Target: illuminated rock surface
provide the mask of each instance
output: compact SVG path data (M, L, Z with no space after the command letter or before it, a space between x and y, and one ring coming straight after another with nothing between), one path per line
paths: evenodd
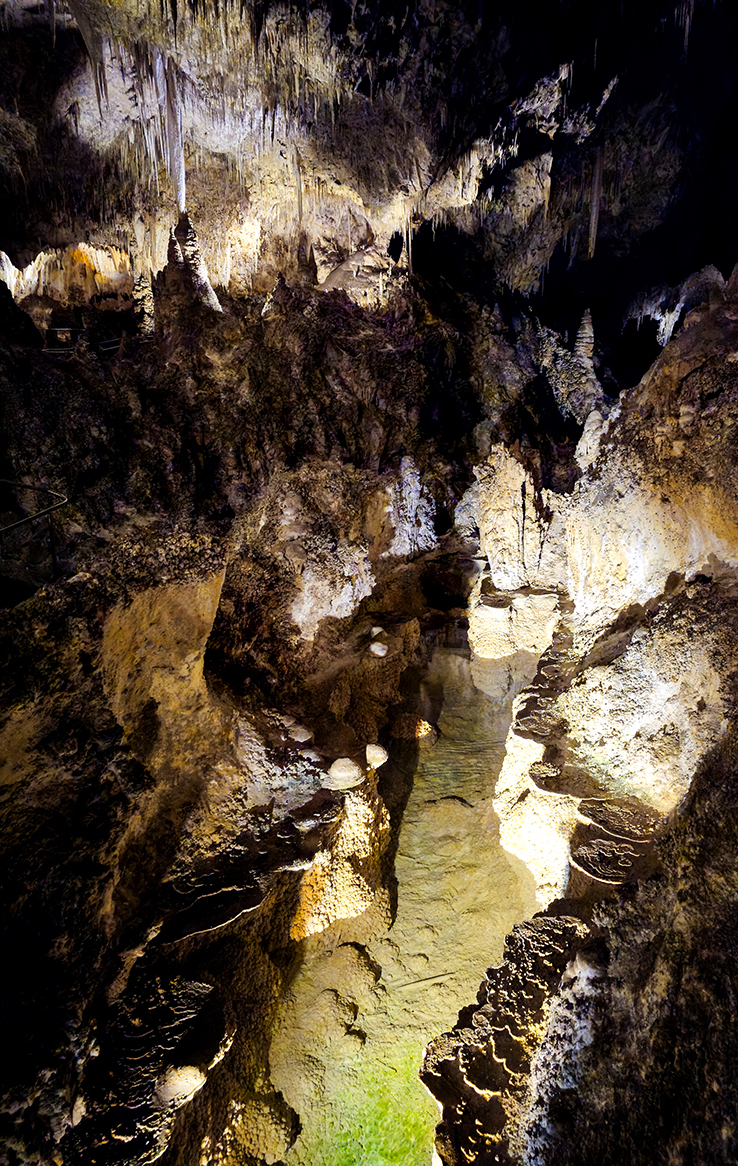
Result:
M737 548L738 232L734 210L738 16L730 5L661 0L544 4L173 2L15 0L0 7L0 839L2 843L0 1166L417 1166L507 1163L511 1166L727 1166L738 1159L735 1073Z
M352 1162L377 1158L386 1162L430 1161L437 1109L413 1083L429 1025L454 1016L477 986L479 966L500 949L513 920L525 915L534 905L532 881L500 846L498 831L485 819L484 800L493 788L502 758L510 713L474 689L463 632L434 649L423 685L423 700L441 705L438 742L432 746L405 745L382 772L380 787L397 815L405 801L396 841L397 902L391 931L376 909L349 923L338 923L315 938L281 1009L271 1053L272 1077L286 1099L303 1116L301 1133L290 1156L295 1162Z

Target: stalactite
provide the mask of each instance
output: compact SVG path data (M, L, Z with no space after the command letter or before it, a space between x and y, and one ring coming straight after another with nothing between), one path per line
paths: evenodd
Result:
M292 150L293 169L294 169L296 193L297 215L298 223L302 223L303 213L303 193L301 172L300 157L296 147Z
M105 44L103 38L88 18L82 0L68 0L68 6L78 26L87 50L92 69L98 107L102 116L103 99L107 103L108 95L104 56Z
M677 10L677 19L684 32L684 52L687 53L688 49L691 26L694 14L695 0L680 0Z
M179 211L184 212L186 204L186 184L181 101L178 89L177 79L172 60L167 62L165 73L166 99L166 127L168 148L169 172Z
M193 59L181 59L172 49L171 23L158 47L142 38L115 46L116 62L135 109L118 141L121 169L133 177L135 184L159 193L160 171L167 172L180 213L186 206L186 163L203 178L214 164L234 173L240 187L259 208L263 222L288 235L307 217L343 213L348 204L363 200L368 221L381 221L381 234L394 227L404 234L408 268L412 272L412 218L448 218L441 202L450 200L454 218L469 225L485 222L485 207L477 201L482 167L493 168L514 156L518 145L515 119L499 120L490 137L474 143L450 170L435 167L424 142L412 142L417 129L414 118L397 112L402 79L390 98L378 73L365 65L371 84L371 102L349 97L357 74L346 74L343 60L328 39L325 19L317 14L298 16L293 8L265 14L257 35L229 31L221 3L215 19L203 20L206 10L213 17L211 0L189 1L178 13L180 43L195 30L206 83L201 89L194 80ZM310 169L322 164L294 144L310 133L316 120L325 137L332 127L349 176L348 183L319 184ZM385 149L371 150L351 132L358 104L366 115L390 126ZM89 29L89 49L102 101L105 76L104 43ZM592 188L590 250L595 248L598 210L602 195L602 158ZM367 236L349 213L348 231L350 252ZM381 191L393 192L397 199L389 220ZM210 150L216 137L227 144L214 160ZM120 116L112 96L113 72L109 67L112 117ZM196 132L207 123L215 125L216 134ZM282 143L287 146L284 166L277 156ZM165 12L174 20L174 8L165 0ZM322 52L325 58L316 73L315 58ZM440 120L445 123L451 115L444 109ZM122 91L116 74L116 100ZM220 273L221 263L207 252ZM82 0L72 0L78 9L85 6Z
M603 155L603 151L600 146L596 151L591 191L588 248L588 260L594 257L597 236L602 188Z

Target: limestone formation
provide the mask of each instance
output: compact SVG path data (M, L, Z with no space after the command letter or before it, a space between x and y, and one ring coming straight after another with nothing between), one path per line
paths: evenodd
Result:
M374 641L369 647L369 652L374 656L380 658L386 656L389 649L387 645L378 641Z
M572 351L568 350L551 330L543 328L539 331L538 356L541 366L549 380L555 397L563 414L570 416L582 426L596 407L602 405L603 393L595 372L593 361L594 338L591 314L587 309L582 319Z
M327 788L340 789L348 789L362 782L364 777L361 767L349 758L340 758L333 762L328 771L326 782Z
M0 954L0 1166L486 1166L731 1166L738 1159L735 1002L738 586L738 235L734 210L737 8L672 0L491 4L466 2L139 0L0 1Z
M385 749L381 746L376 744L369 744L366 748L366 754L367 762L372 769L377 769L388 761L389 755Z
M560 526L553 517L546 533L552 541L560 530L561 550L551 559L565 568L553 582L573 600L564 610L532 684L515 699L505 758L490 806L504 847L522 860L535 879L542 920L558 926L565 911L577 918L576 956L563 976L559 967L539 996L547 1018L510 1027L511 1003L482 986L480 1011L429 1046L423 1078L445 1108L438 1143L443 1162L456 1163L491 1154L490 1161L590 1161L569 1142L571 1122L558 1116L563 1091L579 1090L586 1076L588 1097L603 1092L586 1074L608 1041L631 1041L609 1023L605 1001L617 974L608 968L609 946L626 915L612 907L598 915L592 904L616 897L618 887L644 881L652 890L673 878L674 852L663 838L668 820L689 797L696 776L729 748L733 679L732 558L734 501L711 463L720 441L732 431L732 382L716 353L732 349L732 315L719 300L701 320L667 344L664 356L631 394L623 394L599 455L563 504ZM520 572L525 571L524 543L519 536L521 504L513 490L499 491L497 475L486 474L475 497L480 532L486 531L485 496L509 506L486 545L490 580L510 574L517 546ZM511 601L489 587L492 620L475 607L469 629L472 645L491 654ZM719 378L723 426L696 428L697 410L681 408L683 399ZM640 438L636 475L625 481L619 456L637 409ZM501 1032L527 1045L521 1073L509 1075L510 1055L497 1049ZM664 416L683 417L690 441L669 445ZM529 956L513 950L494 976L521 975ZM600 521L623 505L623 520L606 519L605 532L584 532L585 512ZM706 479L695 491L691 457L698 458ZM645 482L666 480L678 503ZM717 554L701 541L708 530L722 541ZM703 605L724 613L706 630ZM614 1143L599 1134L608 1161L618 1160ZM695 508L716 508L711 520L692 518ZM662 1008L656 988L643 1013ZM693 532L690 538L675 534L683 523ZM628 1152L634 1161L644 1160L635 1148Z

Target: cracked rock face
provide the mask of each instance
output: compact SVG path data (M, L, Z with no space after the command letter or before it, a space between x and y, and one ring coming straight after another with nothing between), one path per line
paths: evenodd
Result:
M2 844L0 1166L416 1166L507 1163L511 1166L734 1163L736 1156L734 959L737 589L738 239L733 208L736 14L727 6L652 0L593 6L350 3L135 4L128 0L73 0L44 7L19 0L0 8L0 832Z

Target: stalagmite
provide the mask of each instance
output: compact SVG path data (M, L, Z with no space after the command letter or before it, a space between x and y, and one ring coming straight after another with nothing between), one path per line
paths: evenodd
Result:
M383 747L376 744L368 744L366 748L366 756L368 765L373 769L377 769L386 763L389 757L388 753Z
M133 292L133 299L140 315L139 326L141 333L147 337L154 334L154 302L151 275L142 273L135 280Z
M593 330L591 313L588 308L584 314L577 335L574 350L575 355L584 367L589 367L594 378L593 354L594 350L594 334Z
M178 270L184 271L186 266L182 250L174 228L170 229L167 257L167 264Z
M591 314L588 310L584 313L572 352L567 348L556 333L542 326L539 328L538 349L540 363L548 378L562 414L573 417L582 426L590 413L602 401L602 389L596 374L593 361L594 341Z
M176 231L176 237L181 247L183 262L189 271L195 296L204 304L218 312L222 312L222 308L210 282L207 268L201 254L198 238L193 225L186 212L181 215Z

